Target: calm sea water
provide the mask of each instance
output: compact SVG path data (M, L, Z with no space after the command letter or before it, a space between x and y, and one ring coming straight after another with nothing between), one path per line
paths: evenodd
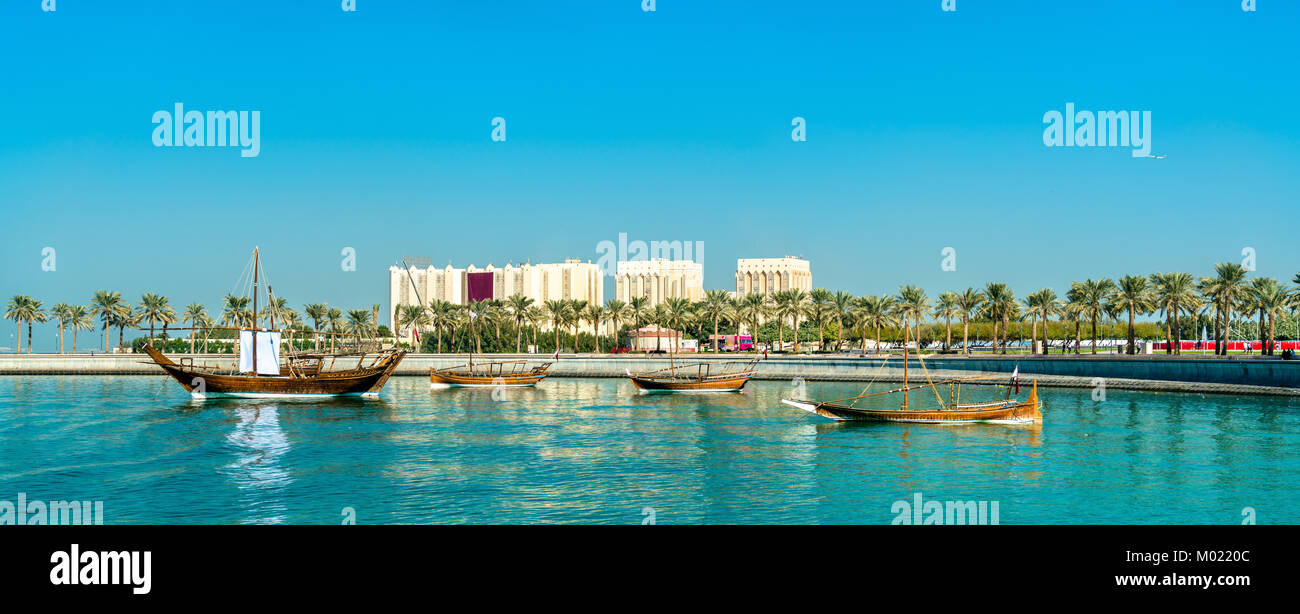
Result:
M534 389L429 391L425 378L394 377L378 400L282 401L194 400L163 377L0 377L0 500L102 500L106 523L340 523L350 507L357 523L641 523L652 508L655 523L891 523L891 505L921 492L926 500L998 501L1001 523L1236 524L1250 506L1261 523L1300 523L1300 402L1293 399L1107 391L1105 402L1094 402L1089 391L1043 389L1045 422L1037 427L986 425L935 426L829 422L777 402L792 391L788 382L751 382L743 394L675 396L638 395L628 382L608 379L551 379ZM861 385L808 383L809 397L852 396Z

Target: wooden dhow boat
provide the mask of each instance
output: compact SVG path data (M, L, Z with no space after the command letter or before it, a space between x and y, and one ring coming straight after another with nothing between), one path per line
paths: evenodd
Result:
M817 401L802 399L781 399L782 403L828 418L843 421L859 421L934 423L981 423L1024 424L1042 422L1042 403L1037 394L1036 379L1032 384L1027 398L1023 400L1012 397L1012 385L1019 395L1018 366L1013 373L1004 399L989 402L961 403L961 385L965 383L978 385L992 379L1002 380L1003 375L984 375L935 381L930 378L922 359L920 363L928 383L914 386L909 384L907 338L905 333L903 361L903 384L901 388L875 393L867 393L874 381L869 383L861 395L829 401ZM902 404L898 409L880 409L854 406L862 399L902 393ZM908 391L930 387L937 402L936 406L920 407L910 405ZM947 384L949 388L947 401L940 395L938 386ZM905 316L903 330L909 330Z
M475 362L472 346L465 364L438 369L430 367L430 389L438 389L460 387L532 387L547 377L547 372L552 362L518 360ZM476 316L471 308L469 322L471 339L475 338L474 326ZM416 285L410 271L410 267L404 258L403 264L414 289ZM421 300L417 289L415 289L417 300ZM555 357L558 361L558 350Z
M742 390L745 384L756 375L757 358L747 361L705 361L684 365L672 365L668 368L635 374L625 370L628 378L639 390L646 392L736 392Z
M513 361L494 361L474 364L471 357L470 363L441 369L430 369L430 388L471 387L531 387L546 378L550 362L536 363L521 360Z
M276 330L274 310L270 315L270 325L267 329L258 324L259 254L255 247L253 255L251 327L208 327L203 330L221 329L238 331L239 362L232 370L195 364L192 358L182 358L177 364L151 345L151 341L140 346L151 359L195 398L228 397L291 397L376 396L399 365L407 352L395 349L363 348L359 337L354 347L336 352L296 352L290 347L281 358L280 334L296 332ZM273 301L273 294L268 284L268 298Z
M276 397L289 397L376 396L383 387L405 355L402 350L385 350L372 354L361 352L345 352L307 356L291 356L277 374L224 372L218 368L194 365L191 359L183 358L178 365L156 349L144 344L143 349L161 368L195 398L232 397L253 398ZM355 365L335 370L339 358L347 365L356 360Z

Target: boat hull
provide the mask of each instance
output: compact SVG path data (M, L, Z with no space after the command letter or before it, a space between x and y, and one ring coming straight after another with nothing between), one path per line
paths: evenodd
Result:
M514 376L496 376L492 377L433 372L430 373L430 388L475 387L532 387L547 377L545 373Z
M639 389L646 392L659 393L698 393L721 392L739 392L753 376L749 376L705 381L673 381L635 376L630 376L629 380Z
M198 368L177 365L152 348L147 348L146 352L161 368L195 398L199 399L224 397L259 398L359 396L363 397L376 396L404 357L404 352L400 352L371 367L342 371L325 372L307 377L225 375Z
M782 403L828 418L843 421L866 421L944 424L979 423L1023 424L1041 422L1041 402L1035 396L1025 401L985 408L941 410L883 410L854 408L844 405L789 399L783 399Z
M430 388L437 389L459 387L497 388L501 387L532 387L547 377L547 371L551 363L536 364L531 366L526 361L498 361L438 369L430 368Z

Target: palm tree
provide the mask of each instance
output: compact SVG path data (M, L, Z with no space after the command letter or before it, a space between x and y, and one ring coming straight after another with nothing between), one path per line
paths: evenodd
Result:
M201 322L207 318L206 308L200 303L192 303L186 307L183 313L182 320L190 324L191 328L190 339L190 354L194 353L197 329L201 326Z
M951 341L951 321L952 317L959 314L958 299L958 294L954 292L944 292L939 295L938 300L933 309L933 315L936 319L941 318L945 321L945 342L943 346L944 351L950 349Z
M429 315L429 324L435 328L436 333L437 347L436 351L442 354L442 341L444 328L454 327L456 319L456 305L447 301L439 299L433 299L429 304L427 311Z
M713 289L707 291L704 300L698 304L698 313L705 318L712 321L713 328L712 341L712 349L713 353L718 353L718 333L719 321L730 318L733 313L730 297L726 291Z
M667 308L662 302L653 306L650 310L648 318L656 325L656 351L662 351L662 346L661 342L662 336L662 331L668 318Z
M1031 340L1038 340L1037 325L1040 318L1043 323L1043 332L1042 343L1043 353L1047 355L1048 339L1048 323L1051 317L1059 312L1059 306L1057 302L1055 291L1049 288L1044 288L1029 295L1024 301L1027 313L1031 319ZM1031 341L1031 354L1033 353Z
M570 304L566 301L561 299L544 300L543 307L553 330L556 352L560 351L560 329L567 320ZM576 337L575 339L575 352L576 350Z
M810 297L808 292L796 289L777 291L773 296L776 307L775 311L778 318L778 326L780 347L783 347L783 336L781 332L785 318L791 318L793 331L793 351L798 354L799 348L799 318L809 312L809 305Z
M957 315L961 318L963 327L963 354L970 355L969 338L969 324L971 319L980 309L984 301L984 296L973 288L969 287L956 295L955 304Z
M1300 273L1297 273L1292 279L1291 283L1297 286L1290 291L1290 305L1293 310L1300 309Z
M354 338L358 348L360 347L363 338L371 333L372 329L372 311L365 309L351 309L347 311L347 318L346 331L351 334Z
M304 306L304 313L307 318L313 320L314 342L315 351L320 349L319 337L321 329L321 323L325 318L328 311L328 307L326 303L312 303Z
M42 323L47 322L50 316L43 308L43 302L37 300L31 299L28 304L29 308L29 315L27 318L28 354L33 353L32 335L33 323Z
M261 315L264 319L268 328L275 328L282 327L282 322L286 313L290 310L287 300L281 297L275 297L269 301Z
M157 321L166 321L169 317L171 322L175 321L175 312L168 304L168 299L164 296L152 293L145 293L141 296L140 305L140 316L142 320L147 320L150 325L150 333L148 341L151 347L153 346L155 325Z
M88 309L81 305L72 305L69 311L68 322L73 334L72 353L76 355L77 349L78 330L92 330L94 325L93 317Z
M281 311L279 315L279 326L287 331L287 340L290 346L296 348L294 344L294 333L299 330L305 328L298 312L295 310L286 306Z
M876 349L879 350L880 333L881 328L891 326L895 323L894 315L895 311L895 301L893 297L886 295L879 296L867 296L861 297L855 301L854 317L858 325L867 328L874 328L875 332ZM862 345L862 352L866 354L866 335L864 330Z
M1261 354L1274 355L1275 318L1287 308L1288 302L1287 293L1276 279L1270 278L1257 278L1252 282L1249 302L1254 310L1258 310L1260 317L1260 338L1263 345Z
M930 309L930 301L923 289L913 285L900 285L896 308L905 321L910 320L915 323L917 349L920 350L921 346L920 327L921 321Z
M248 297L236 296L228 293L224 298L223 308L218 320L224 325L239 328L249 327L253 326L251 309L249 309L252 300Z
M586 307L582 311L582 319L589 323L593 326L593 330L595 342L595 352L600 353L599 327L600 323L604 321L605 317L604 307L596 303L586 303Z
M611 323L612 327L613 342L616 346L618 342L618 335L622 326L626 325L632 316L630 306L622 301L615 299L609 299L605 305L604 310L607 321Z
M681 333L693 313L693 306L688 299L675 297L665 299L664 305L665 309L664 320L667 326L671 329L679 331L675 338L674 349L679 351Z
M1075 325L1075 333L1074 338L1075 342L1074 353L1078 356L1081 352L1081 322L1087 310L1087 306L1084 300L1085 292L1083 284L1079 282L1072 282L1071 287L1067 292L1065 302L1062 308L1062 312L1066 319L1072 319ZM1063 330L1063 339L1067 331Z
M493 325L496 347L496 351L501 351L501 337L500 330L501 324L507 320L504 301L500 299L488 299L487 306L484 316L484 322Z
M1007 339L1010 319L1017 306L1013 292L1003 283L989 282L986 286L983 298L984 309L987 315L994 321L993 332L993 348L996 353L999 340L999 320L1001 323L1002 336L1001 341L1001 353L1005 355L1007 351Z
M541 323L546 320L546 311L540 306L534 305L527 308L525 315L527 320L530 324L532 344L535 349L537 346L537 336Z
M203 331L204 336L203 345L203 353L208 353L209 349L209 339L211 328L215 325L215 321L206 313L196 320L196 326L200 327Z
M247 297L226 294L223 300L223 307L219 317L219 322L223 325L241 329L252 325L252 313L250 309L251 299ZM233 345L234 353L238 356L240 349L240 341L237 332Z
M64 354L64 331L70 319L72 306L66 303L60 302L53 305L50 310L50 315L58 322L59 355Z
M1116 307L1128 313L1127 346L1126 353L1132 355L1136 353L1135 338L1135 316L1145 314L1153 310L1155 302L1151 287L1146 276L1140 275L1126 275L1119 280L1118 288L1113 296L1113 302Z
M1154 308L1164 312L1166 322L1167 354L1180 354L1181 339L1179 315L1196 301L1195 281L1191 273L1168 273L1158 272L1149 276L1154 288Z
M126 327L136 328L142 325L143 319L143 311L128 305L121 313L113 324L119 328L119 348L124 347L124 331Z
M835 350L837 353L842 350L843 338L843 325L844 319L850 315L854 305L854 298L851 293L844 291L837 291L832 298L832 314L836 317L837 329Z
M628 304L634 328L639 328L643 326L648 322L649 314L651 308L648 303L648 298L643 296L631 297Z
M811 320L816 322L818 330L818 351L825 351L824 326L824 320L833 313L834 294L824 288L816 288L811 293L807 313Z
M574 351L578 352L578 343L579 327L584 319L584 315L588 302L584 300L572 299L568 301L569 307L566 313L566 324L573 329L573 335Z
M330 339L330 346L331 352L334 348L337 337L342 332L345 319L344 313L339 308L328 308L325 317L325 323L331 334Z
M1199 288L1204 295L1209 298L1216 312L1215 324L1216 328L1216 354L1227 355L1228 332L1233 307L1245 297L1248 292L1244 283L1247 272L1241 264L1229 262L1215 264L1216 278L1202 278Z
M520 353L521 349L522 335L522 331L525 320L527 319L528 311L534 302L534 299L518 294L513 294L506 301L506 308L511 318L514 322L516 326L516 353Z
M1106 304L1111 298L1116 289L1115 282L1107 277L1096 281L1088 279L1080 284L1080 299L1090 317L1092 338L1092 354L1097 354L1097 326L1099 317L1103 314Z
M17 326L17 342L16 353L21 354L23 338L22 333L22 326L25 321L29 321L33 314L33 306L36 302L31 297L24 295L15 295L9 300L4 318L14 320ZM30 347L30 334L28 344Z
M104 352L109 353L109 330L116 320L127 307L122 303L120 292L110 292L98 289L92 299L92 305L91 314L101 319L104 333Z
M746 321L752 325L751 334L754 340L757 341L759 324L762 319L771 315L771 309L766 295L752 293L744 296L739 302L736 308L736 315L738 319Z
M418 334L418 329L429 324L429 317L426 308L421 305L400 305L398 311L398 326L402 328L409 328L413 331L412 338L413 344Z
M479 300L477 301L470 301L467 306L467 321L470 327L475 353L482 353L481 346L481 333L479 329L475 324L484 322L488 312L491 308L489 300Z

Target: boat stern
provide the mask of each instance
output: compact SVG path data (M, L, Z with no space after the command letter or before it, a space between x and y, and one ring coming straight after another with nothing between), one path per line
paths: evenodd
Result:
M780 402L787 405L806 411L810 413L817 414L817 408L815 403L801 400L791 399L781 399Z

